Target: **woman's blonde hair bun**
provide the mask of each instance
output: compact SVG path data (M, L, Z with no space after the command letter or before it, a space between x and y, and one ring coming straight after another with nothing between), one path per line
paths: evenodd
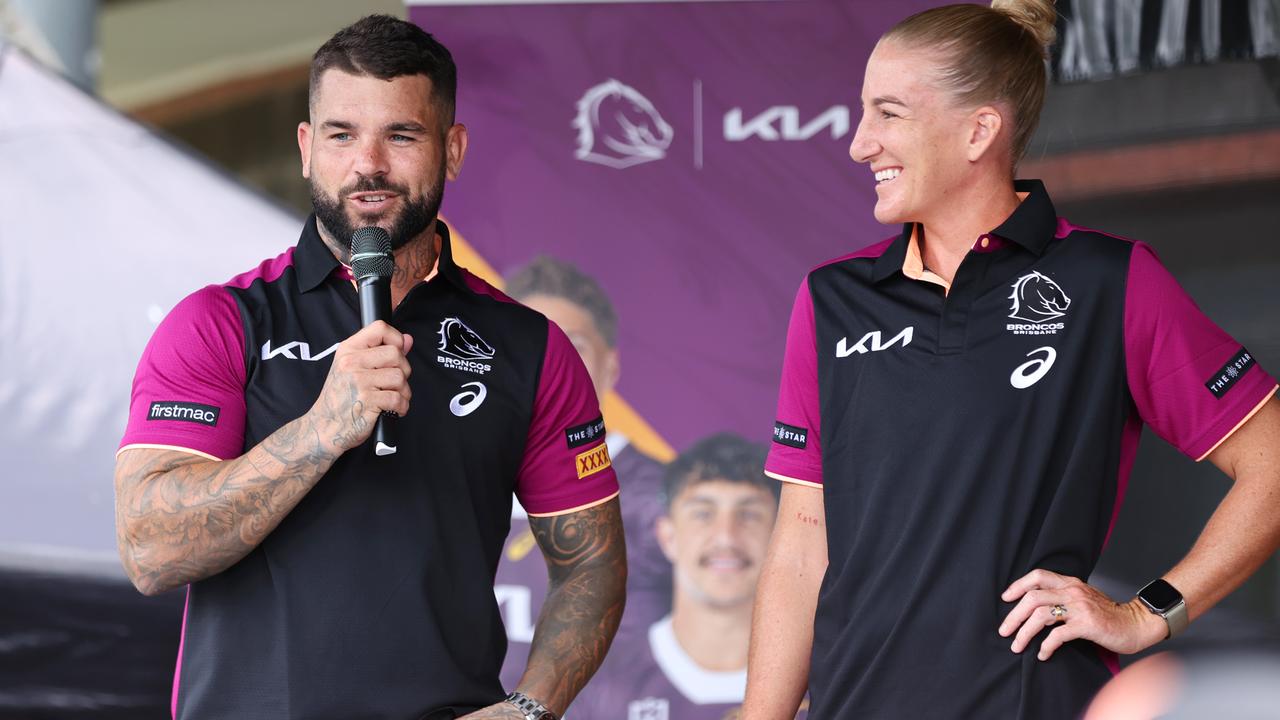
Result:
M1056 25L1057 15L1054 5L1054 0L992 0L990 7L1009 16L1020 25L1032 33L1046 53L1056 38Z

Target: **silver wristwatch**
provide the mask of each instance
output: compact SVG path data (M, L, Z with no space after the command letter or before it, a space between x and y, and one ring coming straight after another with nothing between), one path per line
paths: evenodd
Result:
M1184 599L1181 593L1169 583L1163 579L1156 579L1145 586L1137 592L1137 597L1147 608L1152 613L1160 616L1166 621L1168 628L1166 639L1179 635L1189 625L1189 620Z
M525 720L560 720L555 714L539 702L518 691L510 693L504 700L513 705L524 714Z

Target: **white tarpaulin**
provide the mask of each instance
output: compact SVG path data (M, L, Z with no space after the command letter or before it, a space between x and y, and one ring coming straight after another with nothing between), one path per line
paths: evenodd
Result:
M178 300L204 284L221 282L294 244L301 224L285 211L41 67L27 55L0 42L0 419L0 568L24 565L122 575L114 549L112 472L115 450L126 420L131 379L139 356L157 323Z
M134 720L167 716L168 694L182 611L180 594L145 599L126 582L115 549L112 478L115 451L126 422L132 375L141 352L159 320L181 297L203 285L224 281L294 243L301 226L296 218L145 128L86 95L21 52L0 42L0 414L3 423L0 435L0 720L46 717Z

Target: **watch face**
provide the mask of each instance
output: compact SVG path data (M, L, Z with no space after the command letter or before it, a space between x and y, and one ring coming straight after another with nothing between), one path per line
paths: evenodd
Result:
M1170 584L1162 579L1158 579L1150 583L1139 592L1140 598L1157 611L1163 613L1169 611L1183 599L1181 594Z

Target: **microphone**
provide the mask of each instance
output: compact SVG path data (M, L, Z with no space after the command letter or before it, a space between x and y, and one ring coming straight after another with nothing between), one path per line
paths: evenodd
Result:
M368 326L379 319L389 323L391 318L391 280L395 267L389 234L381 227L371 226L359 229L353 235L351 241L351 269L357 285L362 326ZM375 443L375 454L379 456L394 454L397 450L393 437L393 417L384 411L377 419L374 433Z

